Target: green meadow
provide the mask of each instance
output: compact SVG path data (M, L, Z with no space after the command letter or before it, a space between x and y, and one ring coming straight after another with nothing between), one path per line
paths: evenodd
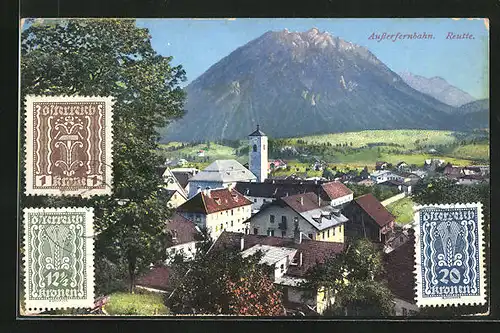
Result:
M360 169L366 166L371 170L374 166L376 161L385 161L389 163L396 164L402 161L419 166L423 165L425 160L433 158L441 159L456 165L463 166L467 165L489 163L489 143L483 134L433 130L375 130L369 131L338 133L300 137L285 139L288 145L312 151L307 157L279 157L297 165L299 172L295 169L289 171L281 170L276 172L277 175L292 173L303 173L311 164L306 160L313 156L317 157L331 165L341 169ZM241 140L241 145L237 149L212 142L183 147L181 142L172 142L160 145L162 155L166 158L184 158L189 160L191 166L202 167L217 159L235 159L244 165L248 160L247 154L238 154L238 150L244 148L247 144L245 140ZM307 176L311 177L322 173L309 171ZM200 150L204 150L204 156L197 156ZM321 147L321 154L315 153ZM471 143L471 140L477 140L477 142Z

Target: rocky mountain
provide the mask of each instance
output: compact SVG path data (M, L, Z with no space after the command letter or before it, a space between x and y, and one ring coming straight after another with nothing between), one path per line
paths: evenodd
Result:
M440 77L435 77L429 78L411 73L406 71L399 74L400 76L408 85L416 90L433 97L438 100L446 104L456 107L475 101L475 98L466 92L448 83L447 81Z
M373 129L438 129L461 130L468 126L452 115L454 108L412 88L367 49L313 28L307 32L270 31L242 46L215 64L185 88L187 94L186 115L166 128L162 134L162 141L184 141L224 139L243 139L255 129L257 123L269 137L294 137L316 134Z
M468 103L463 105L457 109L457 115L461 118L464 123L468 124L469 127L476 128L488 128L489 120L489 99L483 99Z

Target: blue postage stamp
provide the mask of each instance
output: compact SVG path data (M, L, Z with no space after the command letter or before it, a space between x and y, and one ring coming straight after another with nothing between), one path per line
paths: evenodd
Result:
M485 304L486 300L485 289L485 271L482 208L481 203L469 203L465 204L414 206L415 222L416 284L416 301L418 306L479 305Z

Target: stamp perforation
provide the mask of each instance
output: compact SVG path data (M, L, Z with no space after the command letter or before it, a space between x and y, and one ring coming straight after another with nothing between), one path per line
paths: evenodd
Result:
M483 221L483 213L482 209L483 205L479 202L473 203L440 204L424 205L414 205L414 212L415 242L415 257L414 276L416 277L415 296L416 304L420 307L434 307L449 306L472 305L484 305L486 302L486 261L484 253L485 247L485 237ZM477 209L477 238L473 243L477 243L477 264L479 287L477 293L458 293L449 297L423 296L423 281L426 277L422 276L422 265L428 265L429 261L432 261L432 245L431 248L431 260L426 256L424 240L422 240L421 233L420 212L425 209L464 211L468 209ZM474 259L473 263L476 258L468 257L465 260ZM465 252L468 254L468 244ZM433 235L430 235L431 240ZM455 287L458 291L458 286Z
M113 108L115 101L114 97L90 96L79 96L81 95L67 96L27 95L24 100L23 117L25 121L24 126L24 135L26 146L24 154L26 159L23 168L26 185L24 193L27 195L38 195L59 196L63 195L72 196L81 196L85 198L91 197L97 195L110 195L113 187L113 138L114 134L113 129ZM37 188L36 185L33 163L37 158L36 153L39 148L39 144L34 136L36 117L30 117L30 108L36 103L46 103L47 100L52 100L53 103L69 103L73 104L104 103L105 107L103 112L104 116L102 120L104 124L103 130L105 134L100 143L103 154L101 162L103 163L103 176L102 184L93 186L81 184L77 186L68 185L63 188L55 186L44 186L44 188ZM29 139L33 136L32 140Z
M23 213L24 232L23 239L24 254L22 260L23 261L24 275L22 280L24 284L23 288L24 292L24 307L26 312L49 310L55 310L77 308L87 308L92 307L95 298L94 289L95 282L93 258L94 250L94 228L93 223L94 209L91 207L73 207L55 208L51 207L49 208L24 208ZM39 214L44 214L58 216L69 214L83 214L84 218L84 229L83 233L85 236L82 242L82 263L80 263L85 273L81 281L84 292L82 297L77 298L57 296L50 299L45 299L42 297L31 297L31 289L34 279L30 279L33 258L31 258L33 251L30 247L34 246L34 237L30 237L28 227L28 223L30 215ZM54 223L48 225L56 225L55 221ZM72 224L68 221L67 224Z

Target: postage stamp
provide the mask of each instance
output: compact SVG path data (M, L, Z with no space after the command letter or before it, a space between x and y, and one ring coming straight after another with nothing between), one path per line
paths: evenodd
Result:
M92 307L94 303L94 273L93 208L24 208L24 246L25 250L24 265L24 292L26 310L69 308L85 308Z
M26 159L25 170L27 195L80 195L84 197L95 195L111 195L112 173L112 108L113 102L111 97L55 96L31 96L26 97Z
M414 206L415 213L414 217L416 242L415 241L416 265L416 301L418 306L482 305L486 303L485 286L485 275L482 203L468 203L466 204L434 205Z

